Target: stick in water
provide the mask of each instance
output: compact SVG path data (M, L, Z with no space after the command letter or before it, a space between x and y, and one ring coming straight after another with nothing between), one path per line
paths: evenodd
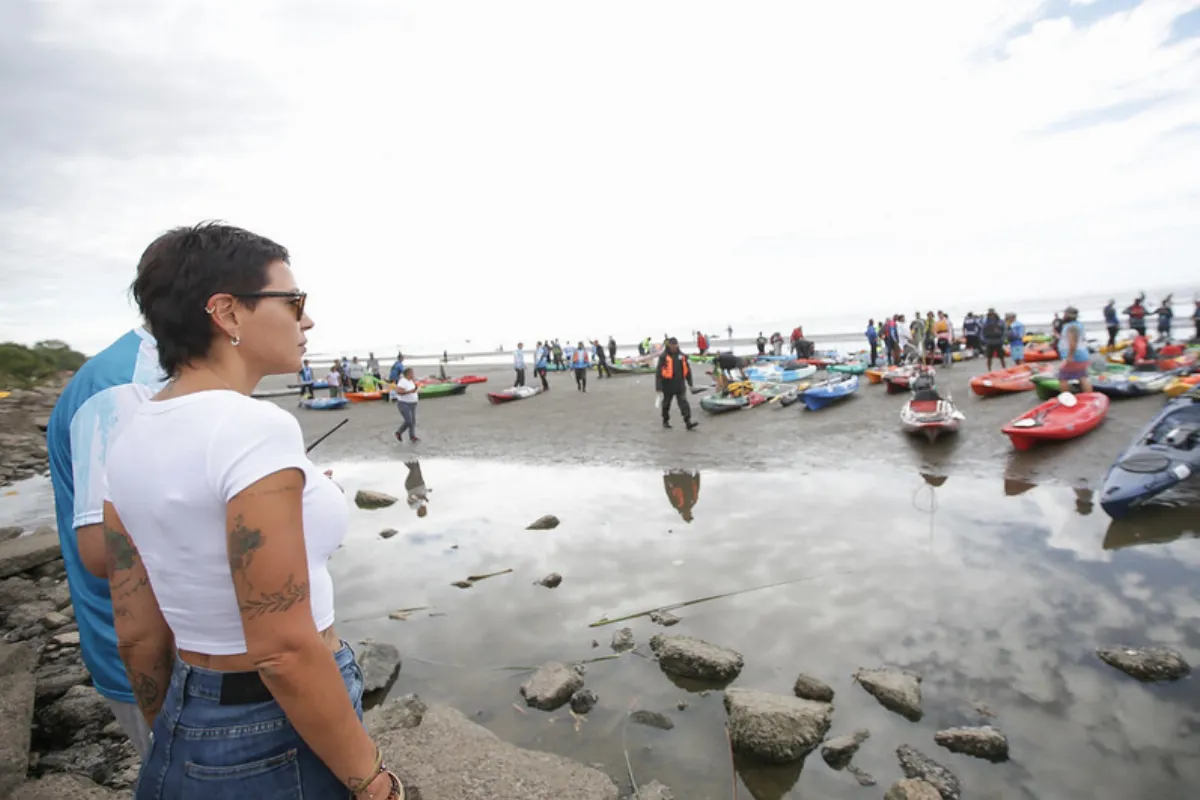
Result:
M342 422L337 425L332 429L320 437L311 444L306 447L305 453L307 454L331 435L349 422L349 418L345 418Z

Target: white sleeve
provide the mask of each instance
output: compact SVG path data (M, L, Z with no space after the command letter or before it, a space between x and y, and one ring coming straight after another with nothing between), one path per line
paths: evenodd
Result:
M106 389L90 397L75 413L70 422L70 442L74 488L73 527L77 528L102 522L106 488L105 471L108 452L141 403L153 395L154 388L136 384L123 384Z
M208 455L209 481L226 503L249 486L269 475L291 468L305 470L311 463L305 453L299 422L284 410L264 401L253 400L246 404L241 404L216 427Z

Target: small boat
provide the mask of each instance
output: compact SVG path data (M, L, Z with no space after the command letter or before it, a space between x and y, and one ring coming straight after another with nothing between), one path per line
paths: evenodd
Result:
M1200 373L1189 375L1176 378L1163 389L1163 393L1173 398L1180 396L1188 392L1194 387L1200 386Z
M955 433L965 417L954 405L951 398L942 396L936 386L932 369L928 373L917 375L912 382L912 392L909 400L900 411L901 428L912 434L924 435L932 445L942 433Z
M1077 391L1080 387L1078 381L1071 381L1065 387L1052 370L1043 374L1034 375L1032 379L1038 398L1044 401L1056 397L1064 391ZM1095 382L1101 375L1125 374L1132 371L1131 367L1119 364L1107 364L1101 367L1093 364L1089 371L1091 379Z
M807 410L815 411L851 396L859 387L859 377L855 375L845 375L812 385L801 394Z
M487 393L488 402L494 405L528 398L536 395L542 392L541 387L533 386L521 386L507 389L496 392Z
M1131 371L1106 373L1092 377L1092 383L1095 391L1111 397L1125 398L1142 396L1161 392L1179 375L1175 372L1142 372L1135 369Z
M746 377L753 381L768 383L791 383L800 381L813 375L816 371L816 367L809 365L794 369L782 369L770 367L750 367L745 370Z
M1026 347L1024 354L1024 361L1028 363L1033 363L1055 361L1059 360L1060 356L1056 349L1052 345L1037 344Z
M1015 449L1028 450L1039 440L1064 440L1078 437L1096 428L1104 420L1109 408L1109 397L1098 392L1076 394L1064 393L1055 398L1045 402L1018 417L1002 428L1002 432L1009 436Z
M461 384L475 384L487 382L488 380L487 376L471 375L467 375L451 379L453 382Z
M702 409L713 414L719 414L750 407L750 394L737 397L726 394L709 394L701 398L699 404Z
M828 372L840 373L854 375L863 375L867 370L867 365L857 362L848 362L844 363L833 364L827 367Z
M357 403L382 400L387 397L387 392L380 390L368 392L345 392L344 397L352 403Z
M982 397L1033 390L1035 388L1032 378L1037 375L1050 374L1051 366L1032 366L1023 364L1009 368L990 372L971 378L969 384L975 394Z
M418 387L418 397L422 399L429 398L433 398L464 394L467 390L469 385L452 382L440 382L438 383L427 383Z
M307 398L299 401L300 407L312 410L332 410L344 408L349 403L345 397L326 397L324 398Z
M868 368L864 373L870 383L875 384L883 383L882 382L887 369L879 367L881 368Z
M1165 406L1109 469L1100 493L1100 505L1113 518L1125 517L1147 502L1195 474L1200 474L1200 389L1194 389L1188 393L1168 402Z
M769 401L779 398L789 397L799 393L799 389L797 386L784 383L762 383L755 386L752 394L757 394Z
M934 376L933 368L920 365L908 365L893 368L884 373L883 378L888 394L899 394L909 391L916 376L926 374Z

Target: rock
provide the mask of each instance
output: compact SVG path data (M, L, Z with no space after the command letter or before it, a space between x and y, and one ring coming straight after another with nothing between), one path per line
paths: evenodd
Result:
M61 750L73 743L95 738L113 718L112 712L104 699L92 687L79 685L71 688L60 698L38 712L36 719L38 727L36 742L43 750Z
M583 679L578 671L557 662L552 662L541 666L527 682L520 687L520 693L525 698L527 705L546 711L552 711L567 703L573 694L583 687Z
M395 679L401 669L402 664L399 650L392 645L371 640L364 640L353 646L357 662L364 675L364 693L371 693L388 687Z
M884 800L941 800L941 795L933 785L922 780L916 779L904 779L892 785L885 795Z
M758 761L773 764L785 764L800 761L821 742L830 727L833 711L833 705L788 696L747 689L730 689L725 692L724 702L729 718L729 731L733 749Z
M358 507L362 509L371 510L388 507L396 503L399 499L385 493L365 490L359 490L355 496L355 502Z
M585 688L577 691L570 697L570 705L572 710L577 714L585 714L591 711L595 707L598 702L598 697L594 691Z
M428 709L425 703L415 694L408 694L400 698L383 704L369 713L367 720L372 730L381 730L392 731L412 729L417 727L421 724Z
M118 800L131 795L119 793L98 784L80 775L59 773L44 776L34 781L30 781L22 785L10 796L10 800L62 800L66 798L73 800Z
M29 570L29 574L40 579L46 579L51 581L50 586L55 581L60 580L65 577L66 573L65 562L60 558L41 565Z
M946 729L937 732L934 737L936 743L954 753L960 753L996 762L1008 760L1008 740L1002 732L991 726L979 726L977 727L962 727Z
M835 693L831 687L819 680L801 673L796 679L794 686L794 695L800 698L820 702L832 702Z
M0 542L4 542L18 537L24 530L18 526L5 526L0 528Z
M39 589L39 599L52 604L56 610L73 617L73 611L68 614L66 610L72 603L69 585L65 579L48 588L43 588Z
M41 594L34 583L21 576L14 576L0 581L0 614L19 605L34 602L41 599Z
M397 530L393 528L386 528L379 532L379 537L386 540L391 538L398 534Z
M680 622L680 618L668 611L662 610L651 612L648 616L651 621L665 627L670 627Z
M1149 682L1177 680L1190 674L1190 666L1181 654L1172 649L1164 647L1153 647L1137 648L1119 646L1097 649L1096 654L1101 660L1139 680Z
M9 627L15 629L28 627L41 624L42 619L55 610L51 604L45 601L40 600L19 605L9 611L6 623Z
M632 722L666 731L671 730L675 727L674 722L664 714L657 712L641 709L632 712L629 717Z
M860 786L873 786L877 784L876 779L868 773L854 765L850 764L845 767L845 771L854 777Z
M55 630L70 624L71 619L56 610L46 613L38 622L49 630Z
M80 663L64 663L60 661L45 663L39 666L35 674L36 680L36 704L40 707L62 696L72 687L87 684L91 681L90 672Z
M921 780L933 786L943 800L958 800L961 794L961 788L957 777L949 770L909 745L900 745L896 752L902 771L907 778Z
M639 786L633 800L675 800L675 796L671 790L665 785L656 780L654 780L647 784Z
M510 797L525 800L618 800L618 789L609 777L594 769L554 754L525 750L504 742L482 727L469 721L458 711L441 706L430 706L420 726L410 730L394 730L378 724L375 710L368 717L368 728L389 764L402 765L426 797L459 800L502 800Z
M24 781L29 765L30 733L34 713L35 695L35 679L34 672L38 658L37 654L32 648L21 645L0 644L0 719L3 723L0 727L0 797L8 797L9 793Z
M61 558L61 550L57 532L53 529L45 526L38 529L31 535L0 542L0 579L21 573L57 559Z
M870 736L869 730L859 729L850 734L837 737L824 742L821 748L821 754L826 763L835 770L840 770L846 768L859 748Z
M611 649L617 652L623 652L634 649L636 645L633 632L631 628L626 627L619 630L614 633L611 641Z
M686 710L689 706L688 702L684 700L680 700L676 705L677 710L682 711Z
M52 641L60 647L78 647L80 644L80 635L78 631L71 631L56 634L52 637Z
M126 739L118 741L98 737L79 742L66 749L43 753L39 760L37 769L38 773L58 772L84 775L97 783L114 788L124 788L136 781L140 760L132 743Z
M537 519L526 528L528 530L548 530L556 528L560 523L559 519L553 515L546 515Z
M919 721L923 715L920 686L921 678L914 674L895 669L860 669L854 674L854 679L858 682L886 708L902 715L911 721Z
M557 573L550 573L539 581L537 583L542 586L548 588L555 588L561 584L562 580L562 576Z
M737 652L690 636L657 634L650 641L651 650L658 656L660 668L669 674L681 677L714 682L729 682L738 676L744 664L743 657Z

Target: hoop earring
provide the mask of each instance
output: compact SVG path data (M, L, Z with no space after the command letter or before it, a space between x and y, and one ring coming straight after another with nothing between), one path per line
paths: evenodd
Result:
M230 342L232 346L237 347L240 343L240 337L235 335L235 336L231 337Z

